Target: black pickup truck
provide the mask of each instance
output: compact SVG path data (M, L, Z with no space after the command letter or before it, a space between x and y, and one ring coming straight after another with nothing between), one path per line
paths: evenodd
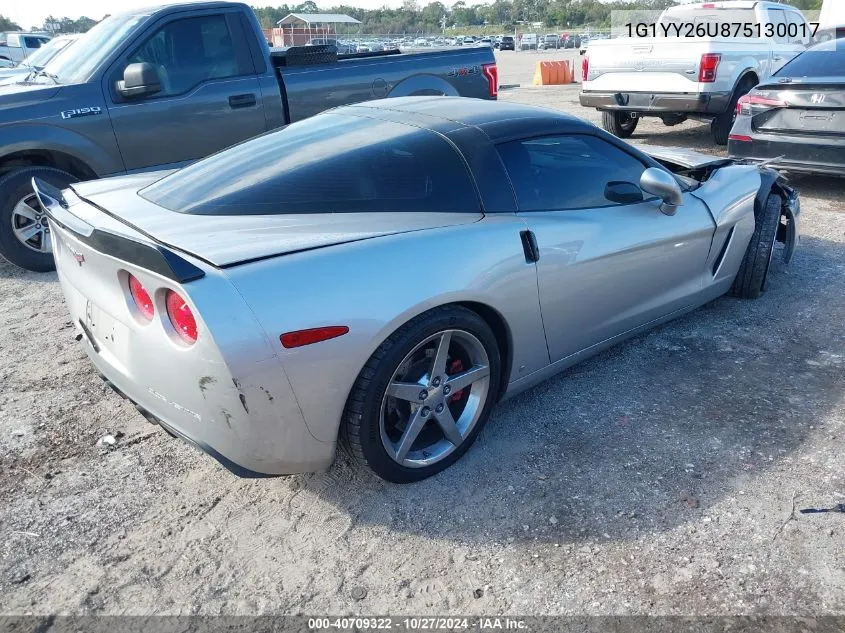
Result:
M30 184L34 176L62 189L75 181L143 171L177 168L236 143L336 106L388 97L419 95L446 95L496 99L498 82L495 59L489 47L402 54L398 51L338 55L332 46L309 46L270 50L253 11L245 4L226 2L192 2L112 15L90 30L60 55L19 83L0 87L0 255L20 267L41 272L53 269L48 224Z

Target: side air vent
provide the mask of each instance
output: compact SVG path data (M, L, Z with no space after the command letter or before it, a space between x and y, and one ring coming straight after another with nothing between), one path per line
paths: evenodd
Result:
M718 255L713 264L712 273L714 277L716 276L722 263L724 258L732 239L734 232L735 227L731 227L729 231Z

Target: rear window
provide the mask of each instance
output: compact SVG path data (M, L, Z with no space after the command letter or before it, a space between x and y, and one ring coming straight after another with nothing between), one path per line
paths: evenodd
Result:
M323 114L251 140L209 157L164 178L139 192L145 199L176 212L205 215L257 215L403 211L408 212L478 212L480 207L477 195L463 160L451 145L436 133L397 123L335 113Z
M845 67L845 43L833 41L822 44L800 54L773 74L777 77L820 77L837 76L841 74L841 69Z
M502 41L512 42L514 38L510 36L505 36L501 38L501 42Z

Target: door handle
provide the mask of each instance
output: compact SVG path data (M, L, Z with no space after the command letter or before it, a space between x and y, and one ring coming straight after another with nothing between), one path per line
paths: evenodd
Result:
M254 106L256 103L256 98L254 94L249 93L249 94L234 95L229 97L228 100L230 107L234 109Z
M527 263L534 263L538 261L540 257L539 250L535 234L530 230L522 230L520 234L525 257Z

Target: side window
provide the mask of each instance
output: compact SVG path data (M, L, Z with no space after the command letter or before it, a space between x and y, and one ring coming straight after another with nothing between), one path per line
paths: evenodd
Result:
M42 38L32 37L24 37L24 44L25 48L30 49L35 49L39 48L47 41Z
M642 174L646 167L640 160L596 137L585 135L569 135L513 141L499 145L498 149L516 193L520 211L564 210L613 206L617 204L606 197L606 187L613 182L626 182L638 185Z
M806 46L810 44L811 31L809 25L807 25L802 15L793 11L788 11L786 14L789 26L789 42L797 44L801 44Z
M768 20L770 24L763 25L764 33L768 32L770 29L773 34L773 41L780 43L788 43L789 39L786 35L787 30L785 12L781 9L768 9Z
M173 21L163 26L140 46L128 59L128 63L150 63L157 68L163 89L155 96L165 96L183 94L205 81L240 75L232 39L224 15L212 15Z

